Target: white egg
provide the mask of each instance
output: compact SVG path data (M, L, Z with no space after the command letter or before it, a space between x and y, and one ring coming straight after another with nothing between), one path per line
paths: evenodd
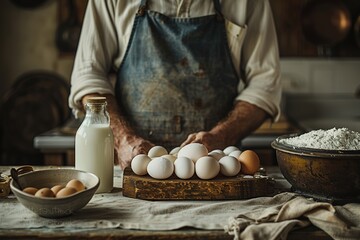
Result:
M222 151L226 154L224 155L229 155L230 153L234 151L239 150L239 148L235 146L229 146L227 147Z
M176 156L169 154L165 154L167 155L163 155L162 157L167 159L174 163L176 159Z
M186 157L192 160L194 163L200 158L208 155L208 151L206 147L202 144L198 143L191 143L187 145L186 145L180 149L177 156L180 157Z
M145 154L139 154L132 159L131 164L131 168L134 173L138 175L146 175L147 173L147 167L149 163L151 160L151 158Z
M156 179L164 179L168 178L173 174L174 170L174 163L169 160L165 158L161 157L157 157L157 158L152 159L149 163L147 167L147 171L150 176Z
M227 156L231 156L234 157L238 159L240 155L242 152L240 150L236 150L232 152Z
M177 156L178 153L181 148L182 147L176 147L170 151L169 154L176 156Z
M205 156L198 159L195 164L195 171L197 176L202 179L211 179L215 177L219 174L220 168L219 162L214 158L210 156Z
M191 178L194 174L195 170L195 167L193 162L191 159L184 157L180 157L176 159L174 163L175 169L175 175L181 179L187 179Z
M149 150L148 155L151 158L160 157L169 153L167 151L164 147L160 146L155 146L153 147Z
M228 176L231 177L236 175L240 172L241 168L241 163L235 157L231 156L225 156L219 160L220 167L220 171L224 176Z
M215 150L214 150L208 153L208 155L213 157L217 160L219 160L226 155L224 153L222 150L217 150L219 149Z

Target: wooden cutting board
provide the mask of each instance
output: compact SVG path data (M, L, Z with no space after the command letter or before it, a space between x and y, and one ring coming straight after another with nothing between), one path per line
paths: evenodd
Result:
M163 180L152 179L149 175L139 176L132 172L133 171L129 168L124 169L123 182L123 195L127 197L149 200L225 200L244 199L263 196L266 196L273 192L273 181L265 176L260 178L245 178L241 175L233 177L225 177L220 175L214 179L208 180L203 180L194 175L191 179L185 180L179 179L174 175L167 179Z

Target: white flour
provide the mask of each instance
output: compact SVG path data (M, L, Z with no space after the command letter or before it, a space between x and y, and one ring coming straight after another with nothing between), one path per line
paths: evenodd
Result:
M352 131L346 128L333 128L328 130L316 130L300 135L296 137L282 139L278 142L298 147L302 147L318 149L327 150L360 150L360 133L358 132Z

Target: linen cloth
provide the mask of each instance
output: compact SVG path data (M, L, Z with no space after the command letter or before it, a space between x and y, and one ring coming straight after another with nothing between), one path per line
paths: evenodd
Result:
M312 224L323 230L335 239L360 239L360 204L351 203L341 206L334 206L328 203L317 202L292 193L286 192L278 194L273 197L262 197L245 200L227 201L148 201L123 197L118 187L113 193L105 194L96 194L87 206L70 216L57 219L48 219L37 216L18 202L14 196L0 200L0 228L5 229L28 228L60 228L72 230L77 229L90 229L115 228L145 230L173 230L185 227L190 227L207 230L223 230L234 236L234 239L285 239L291 229L304 227Z
M360 204L353 203L342 206L334 206L329 203L319 202L299 196L293 193L283 193L270 198L259 198L243 202L243 207L246 209L252 208L252 212L247 210L235 217L231 217L228 223L225 227L225 231L234 235L234 239L245 239L249 240L256 239L266 239L270 240L277 239L286 239L288 234L292 229L304 227L312 224L323 230L334 239L360 239Z

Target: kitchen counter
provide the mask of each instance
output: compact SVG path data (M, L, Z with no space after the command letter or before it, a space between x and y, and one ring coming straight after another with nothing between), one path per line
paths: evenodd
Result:
M354 95L350 94L305 94L287 93L284 98L285 105L284 110L290 121L306 132L313 131L311 130L338 128L347 128L354 131L360 132L360 98L358 98Z
M53 129L38 136L34 137L34 147L41 149L74 149L75 143L75 136L77 128L80 126L82 119L70 119L64 126L57 128ZM292 133L298 131L294 126L290 124L283 115L278 122L273 123L269 120L265 121L254 133L244 139L241 144L244 147L269 147L271 142L277 137L283 134Z
M75 136L77 128L81 125L82 119L70 119L65 125L51 130L40 135L34 138L34 147L41 150L44 153L46 165L74 165L74 160ZM251 149L258 150L258 154L262 155L262 152L266 152L263 157L269 160L265 165L272 165L275 161L275 159L268 159L273 158L273 153L271 147L271 142L275 140L280 135L298 132L299 130L286 120L285 116L281 116L280 120L274 123L269 120L265 121L255 132L244 139L241 143L241 149Z
M91 216L91 221L97 221L100 223L114 223L113 216L107 220L105 212L111 209L111 206L100 206L92 201L82 210L71 217L56 219L47 219L39 217L33 214L28 215L23 219L18 219L18 224L14 225L10 227L5 225L11 220L17 219L12 214L3 216L0 226L0 239L27 239L31 238L52 239L78 239L82 238L99 239L107 239L111 238L118 239L233 239L233 237L222 230L210 230L187 227L171 230L139 230L123 229L120 227L103 227L99 226L91 227L79 227L82 222L85 225L89 223L89 219L85 216ZM291 240L306 239L320 239L325 240L332 239L329 235L314 226L308 226L290 232L287 239ZM275 180L274 193L285 191L289 191L290 184L285 180L277 167L270 167L266 169L268 176ZM113 193L100 195L98 197L119 199L119 205L121 201L133 201L129 198L121 200L122 196L121 191L121 185L122 171L116 167L114 177L115 187ZM31 212L18 203L15 197L11 195L0 202L0 209L4 210L7 206L14 204L16 209L12 209L13 212L20 211L26 211ZM9 171L10 167L2 166L0 171L5 173ZM96 208L104 209L96 214ZM50 168L42 166L34 169ZM121 214L117 218L122 219ZM144 203L149 203L149 201L144 201ZM31 225L35 227L27 227Z

